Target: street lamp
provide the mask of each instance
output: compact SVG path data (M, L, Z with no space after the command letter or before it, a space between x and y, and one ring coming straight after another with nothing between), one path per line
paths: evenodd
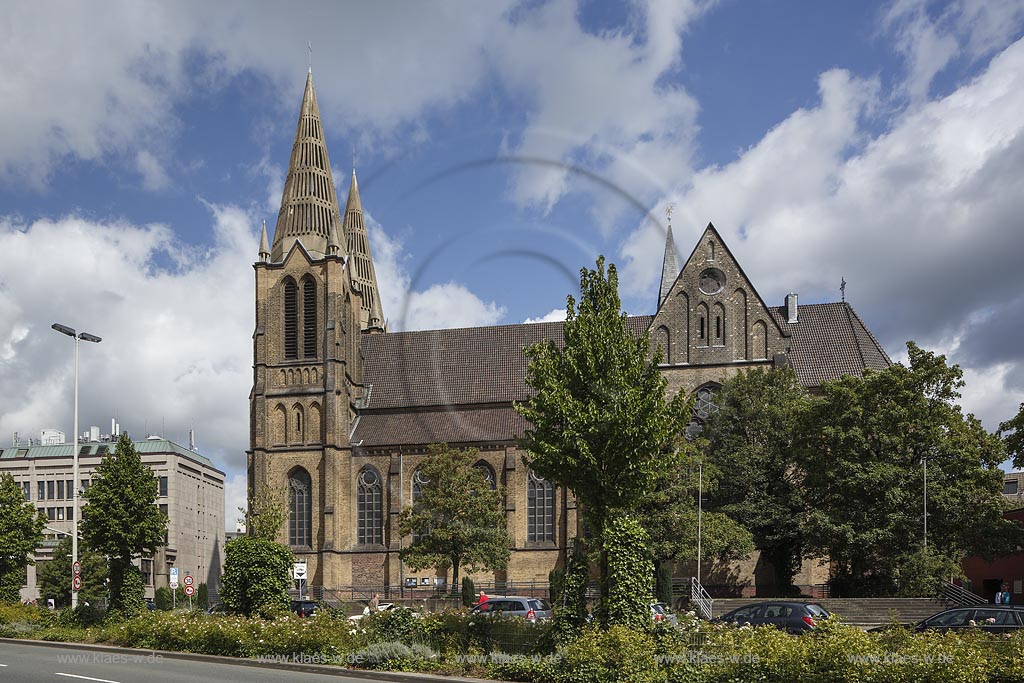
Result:
M697 541L697 581L698 585L702 586L701 581L702 539L702 490L703 486L702 465L702 461L698 461L698 471L699 475L698 492L698 518Z
M95 343L102 341L100 337L84 332L78 333L72 328L55 322L51 328L75 339L74 405L73 454L73 504L72 561L73 565L78 562L78 531L79 509L79 465L78 442L78 351L79 339ZM73 609L77 607L78 601L77 591L72 586L71 597L71 605Z

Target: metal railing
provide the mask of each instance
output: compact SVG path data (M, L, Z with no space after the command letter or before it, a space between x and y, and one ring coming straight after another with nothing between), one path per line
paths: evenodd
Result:
M710 620L713 614L713 599L696 578L692 576L691 583L691 602L697 609L703 618Z
M956 605L965 605L986 604L986 600L980 596L966 589L951 582L944 581L940 584L938 592L940 597Z

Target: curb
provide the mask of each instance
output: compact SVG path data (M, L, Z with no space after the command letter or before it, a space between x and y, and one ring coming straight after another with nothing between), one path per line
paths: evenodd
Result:
M427 683L432 682L455 683L494 683L493 679L484 679L413 672L396 672L356 669L333 665L323 665L279 662L263 662L253 659L225 656L134 648L128 648L97 644L51 641L11 638L0 638L0 644L21 644L47 648L69 648L87 651L120 654L130 653L134 656L149 656L188 661L215 663L299 672L348 677L397 683Z

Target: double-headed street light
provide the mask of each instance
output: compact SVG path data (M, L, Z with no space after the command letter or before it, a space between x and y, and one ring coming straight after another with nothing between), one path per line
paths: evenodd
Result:
M84 332L78 333L72 328L55 322L51 327L58 332L72 337L75 341L74 402L73 458L73 516L72 545L72 562L74 567L78 560L78 531L79 509L79 485L78 424L78 346L79 340L83 340L96 343L102 341L100 337ZM71 598L71 607L76 609L78 602L78 594L72 585Z

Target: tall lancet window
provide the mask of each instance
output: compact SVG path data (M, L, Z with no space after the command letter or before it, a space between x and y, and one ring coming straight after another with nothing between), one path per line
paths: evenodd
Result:
M527 497L527 542L554 542L554 490L552 484L531 471L528 476Z
M362 545L383 544L382 513L382 497L380 476L374 469L367 467L360 472L358 479L357 512L357 542Z
M317 299L316 284L313 278L307 276L303 281L303 354L304 358L317 358Z
M305 469L298 468L289 476L289 545L294 546L300 546L307 547L311 546L311 528L312 524L311 513L311 477Z
M285 283L284 296L284 354L286 360L293 360L298 358L298 322L297 299L297 287L294 281L289 280Z

